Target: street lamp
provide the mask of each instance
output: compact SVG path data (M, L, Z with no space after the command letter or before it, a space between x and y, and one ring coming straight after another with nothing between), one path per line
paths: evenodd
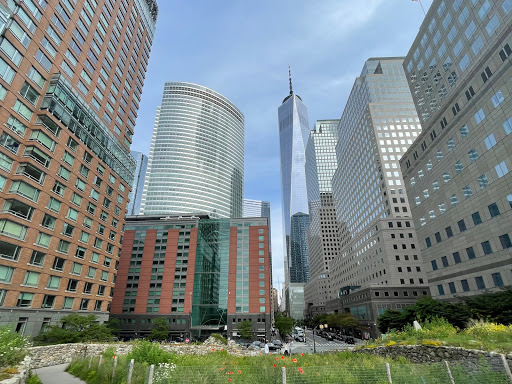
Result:
M319 327L322 331L325 327L326 330L328 326L326 323L325 325L321 324L316 326L313 329L313 334L314 350L315 355L316 353L316 349L315 332L316 328Z

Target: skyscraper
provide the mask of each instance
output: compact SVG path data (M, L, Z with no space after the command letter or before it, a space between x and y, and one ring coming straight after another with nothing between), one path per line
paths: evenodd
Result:
M290 92L278 110L281 176L283 223L285 238L285 289L286 295L285 300L288 313L295 318L302 319L304 306L303 295L303 287L307 280L307 249L304 226L307 220L309 224L305 168L305 149L309 135L308 112L300 97L293 92L290 74ZM292 233L292 221L294 222L293 229L297 229L298 233Z
M55 324L61 317L70 313L94 313L100 322L106 320L111 300L120 248L129 188L133 181L135 164L129 153L157 18L157 3L153 0L100 0L49 2L41 0L1 2L0 77L1 121L0 170L0 324L14 324L16 330L27 335L35 335L46 325Z
M435 0L432 5L404 62L407 78L424 130L400 161L412 210L432 295L438 299L476 295L485 290L499 290L503 285L512 285L512 243L511 239L512 205L511 185L512 181L512 134L512 69L510 57L512 53L512 1L439 1Z
M217 218L242 217L244 162L244 116L235 105L219 93L199 85L181 82L167 82L164 87L163 98L154 127L141 209L143 215L161 215L177 213L204 213Z
M144 154L140 152L135 151L131 151L131 156L135 159L136 165L134 176L134 180L131 187L132 189L129 195L129 202L127 208L127 215L138 215L140 210L145 178L147 169L148 157Z
M270 202L250 199L243 198L243 218L256 217L267 217L270 221Z
M310 219L310 223L307 234L309 274L309 280L305 287L305 305L308 316L313 317L318 314L325 313L325 306L331 295L331 287L329 271L329 262L335 258L339 251L339 243L337 231L336 213L333 200L331 180L337 168L336 153L338 120L320 120L315 123L315 128L311 131L306 150L306 172Z
M331 284L338 295L327 304L328 311L351 312L373 337L377 335L375 319L387 309L399 309L414 302L418 296L428 293L426 276L398 161L421 132L421 128L402 67L403 58L372 58L367 60L360 76L356 79L339 124L337 146L336 150L338 167L332 180L340 242L340 254L332 261L330 269Z
M243 198L243 217L245 218L266 217L268 220L268 225L269 233L271 233L271 217L270 202L266 201L262 201ZM271 236L269 236L270 257L270 261L272 262L271 253L272 249L271 244Z

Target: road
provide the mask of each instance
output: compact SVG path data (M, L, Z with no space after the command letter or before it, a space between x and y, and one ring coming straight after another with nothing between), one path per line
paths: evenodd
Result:
M357 345L362 344L362 341L357 339L356 341L356 345L349 344L337 340L329 341L316 335L315 336L316 348L316 352L318 353L330 351L341 350L353 349ZM293 354L298 353L313 353L314 349L314 344L312 331L308 330L305 331L306 337L306 342L298 342L294 341L291 346L292 352Z
M65 372L65 370L69 364L64 364L60 365L35 369L32 370L33 373L38 375L43 384L86 384L85 382Z

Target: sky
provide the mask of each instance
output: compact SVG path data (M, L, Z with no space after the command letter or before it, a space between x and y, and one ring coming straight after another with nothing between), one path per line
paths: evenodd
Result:
M340 118L356 77L360 74L365 61L370 57L405 56L414 40L424 17L421 5L428 11L432 0L413 1L409 0L260 0L256 2L244 0L158 0L159 15L136 126L132 149L148 154L150 145L156 109L160 105L164 82L169 81L184 81L202 85L221 93L235 104L245 116L245 175L244 190L246 198L271 202L273 268L273 280L275 288L284 282L284 273L279 148L277 109L289 92L287 66L291 66L294 92L300 96L308 108L310 128L316 120Z

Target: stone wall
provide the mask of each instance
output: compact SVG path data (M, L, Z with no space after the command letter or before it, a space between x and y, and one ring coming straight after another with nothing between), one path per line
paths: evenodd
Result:
M126 355L132 350L132 344L126 343L94 344L88 344L69 344L35 347L29 348L32 359L32 367L33 369L61 364L68 363L72 361L75 357L97 356L110 347L114 348L116 355ZM215 343L198 345L182 344L160 344L163 349L167 351L179 354L203 355L220 350L225 350L229 353L236 356L256 356L261 352L242 349L237 346L234 342L230 342L228 345L216 344Z
M28 379L30 372L31 367L32 369L31 362L31 358L30 356L26 356L25 358L20 364L17 368L18 370L18 374L13 375L11 378L0 381L0 384L25 384L27 379Z
M395 345L393 346L385 346L372 348L358 349L353 352L376 355L389 358L394 358L403 357L414 363L434 363L446 361L453 364L459 364L473 371L479 368L483 358L494 371L505 372L505 368L501 354L492 352L487 352L479 350L471 350L463 348L419 345L405 346ZM512 370L512 353L504 357Z

